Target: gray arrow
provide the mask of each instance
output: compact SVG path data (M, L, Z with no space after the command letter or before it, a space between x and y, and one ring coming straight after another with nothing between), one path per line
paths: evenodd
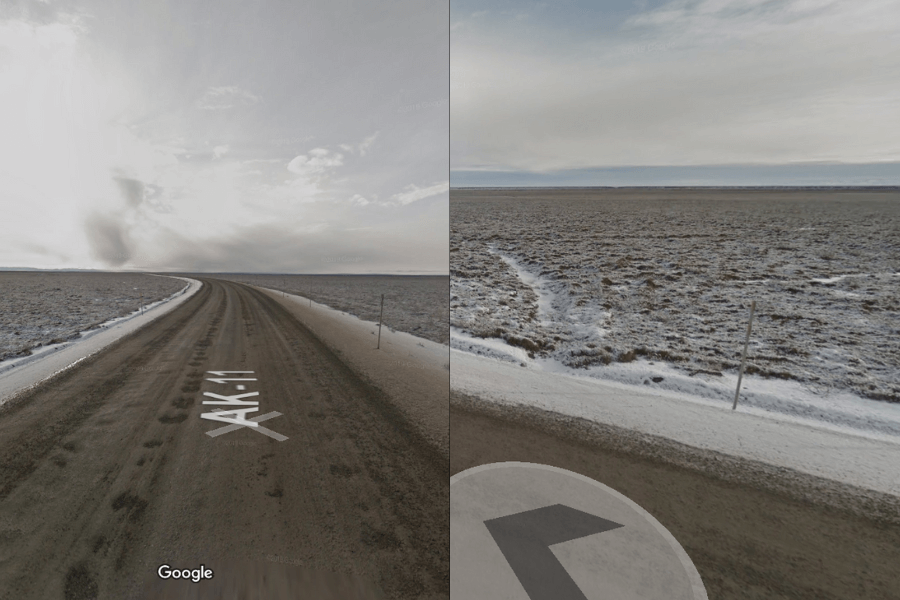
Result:
M531 600L588 600L551 551L549 546L622 527L623 525L562 505L559 504L484 521L494 540Z

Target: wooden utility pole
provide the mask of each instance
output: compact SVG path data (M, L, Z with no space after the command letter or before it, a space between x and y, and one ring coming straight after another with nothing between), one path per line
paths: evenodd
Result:
M739 375L736 392L732 409L735 410L736 408L739 396L741 383L747 354L748 345L751 333L753 315L755 310L755 300L751 302L750 314L741 363L739 371Z
M380 339L382 323L383 315L384 296L382 293L381 298L381 307L379 320L378 341L376 349L380 349Z

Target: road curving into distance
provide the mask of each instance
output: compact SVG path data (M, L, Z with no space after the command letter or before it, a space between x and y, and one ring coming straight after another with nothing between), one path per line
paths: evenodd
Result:
M256 591L264 580L271 595L317 589L322 597L449 598L449 468L443 454L416 431L383 393L360 378L288 311L267 295L241 284L204 278L202 289L171 312L13 400L0 409L0 598L34 599L218 597L227 590ZM245 417L258 420L258 427L234 426L200 417L222 407L202 404L207 392L259 405ZM164 564L172 571L211 569L213 578L165 580L158 574ZM214 375L208 371L252 372Z

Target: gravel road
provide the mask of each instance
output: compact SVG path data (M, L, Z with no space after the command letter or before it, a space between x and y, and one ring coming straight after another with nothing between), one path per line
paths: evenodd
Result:
M362 380L279 304L259 291L231 282L203 278L203 288L181 306L73 368L8 402L0 412L0 598L51 599L172 597L219 598L226 590L248 598L267 588L267 597L304 597L298 590L317 589L318 598L449 598L449 477L447 461L410 426L384 394ZM233 396L258 391L259 412L247 416L282 413L266 421L265 428L288 438L282 441L246 426L212 438L204 434L226 424L199 418L214 407L202 405L204 391ZM215 573L212 579L195 583L161 581L156 572L164 563L176 569L197 569L201 564ZM214 383L207 371L251 371L255 381Z

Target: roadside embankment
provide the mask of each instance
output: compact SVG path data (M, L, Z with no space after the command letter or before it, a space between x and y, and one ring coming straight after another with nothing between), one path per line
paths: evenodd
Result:
M382 327L379 349L377 323L365 321L302 297L264 288L257 288L276 300L286 308L359 375L388 395L409 419L420 433L449 459L449 394L450 362L448 346Z

